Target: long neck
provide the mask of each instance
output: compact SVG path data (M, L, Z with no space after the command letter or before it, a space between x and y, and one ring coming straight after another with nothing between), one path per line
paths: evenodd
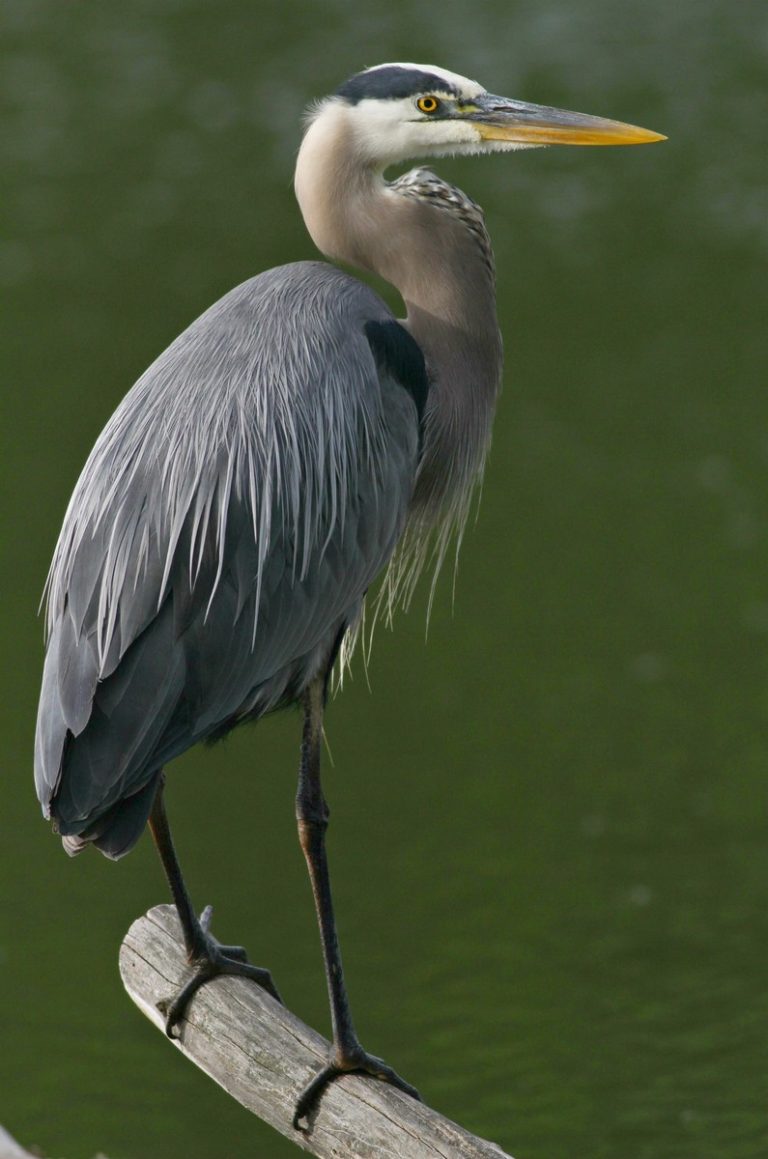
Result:
M469 224L457 207L419 190L418 180L387 185L379 169L365 163L349 144L349 135L320 118L308 129L299 154L295 180L297 197L308 229L319 249L330 257L376 273L397 288L407 307L405 324L424 352L430 380L423 455L413 500L414 512L425 523L461 520L484 461L501 377L502 349L496 316L495 285L490 248L479 213Z

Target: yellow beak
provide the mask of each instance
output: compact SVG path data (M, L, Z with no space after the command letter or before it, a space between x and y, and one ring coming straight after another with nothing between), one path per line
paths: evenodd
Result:
M465 115L475 126L483 139L514 142L523 145L632 145L667 140L664 135L633 125L570 111L512 100L483 93Z

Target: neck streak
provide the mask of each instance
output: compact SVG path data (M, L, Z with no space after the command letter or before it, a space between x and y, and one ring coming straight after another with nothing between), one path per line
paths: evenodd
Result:
M404 323L424 352L430 380L423 453L412 504L413 514L422 525L452 524L463 521L473 486L482 471L501 374L502 348L496 317L494 280L490 247L479 210L461 194L427 172L415 173L390 185L384 181L381 170L356 147L353 127L344 123L346 110L341 106L330 116L324 111L308 129L299 154L295 176L296 193L307 228L319 249L327 256L379 274L399 291L408 311Z

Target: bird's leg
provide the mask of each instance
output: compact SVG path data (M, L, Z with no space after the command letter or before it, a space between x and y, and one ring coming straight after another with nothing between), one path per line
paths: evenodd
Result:
M148 824L156 847L159 853L181 924L188 960L194 971L192 975L173 999L162 1004L161 1009L166 1017L166 1034L174 1038L174 1028L184 1016L190 1000L201 985L215 977L223 975L234 975L249 978L260 985L279 1001L281 999L268 970L250 964L243 947L220 944L209 931L212 907L207 905L199 919L195 912L183 877L171 834L164 803L164 778L161 776Z
M328 1062L310 1082L299 1097L294 1113L293 1126L298 1129L329 1083L342 1074L352 1072L366 1073L391 1083L418 1100L418 1092L380 1059L366 1053L360 1044L354 1028L347 995L335 922L325 844L329 813L322 791L320 779L320 756L326 681L321 678L311 684L304 697L304 723L300 770L296 800L296 813L300 843L306 859L319 923L330 1002L334 1044Z

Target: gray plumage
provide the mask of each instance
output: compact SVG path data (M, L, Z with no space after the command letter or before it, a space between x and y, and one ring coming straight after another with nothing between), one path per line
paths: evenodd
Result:
M459 543L474 485L482 472L501 375L501 341L496 320L493 258L481 211L468 197L423 168L386 183L384 167L411 157L510 150L570 136L627 140L630 127L494 97L475 83L432 66L388 65L360 73L312 112L298 157L295 191L309 232L324 255L380 274L398 289L408 312L401 324L367 285L323 262L304 262L271 270L232 290L181 334L134 385L98 439L69 504L48 580L48 640L36 737L35 774L39 799L72 853L91 842L112 858L133 846L147 820L163 765L192 745L300 698L354 638L368 586L389 562L382 600L387 611L408 598L431 551L439 568L454 532Z
M165 763L199 740L293 700L324 663L341 629L356 622L365 591L389 558L404 526L417 463L418 426L415 402L402 385L381 372L364 331L366 321L395 321L374 293L330 265L308 262L269 271L231 291L185 331L137 382L102 433L75 488L51 570L48 595L48 645L38 726L35 780L41 801L52 804L57 827L73 851L84 837L114 857L123 853L141 832L152 797L146 794L123 847L111 835L121 805L150 784Z

